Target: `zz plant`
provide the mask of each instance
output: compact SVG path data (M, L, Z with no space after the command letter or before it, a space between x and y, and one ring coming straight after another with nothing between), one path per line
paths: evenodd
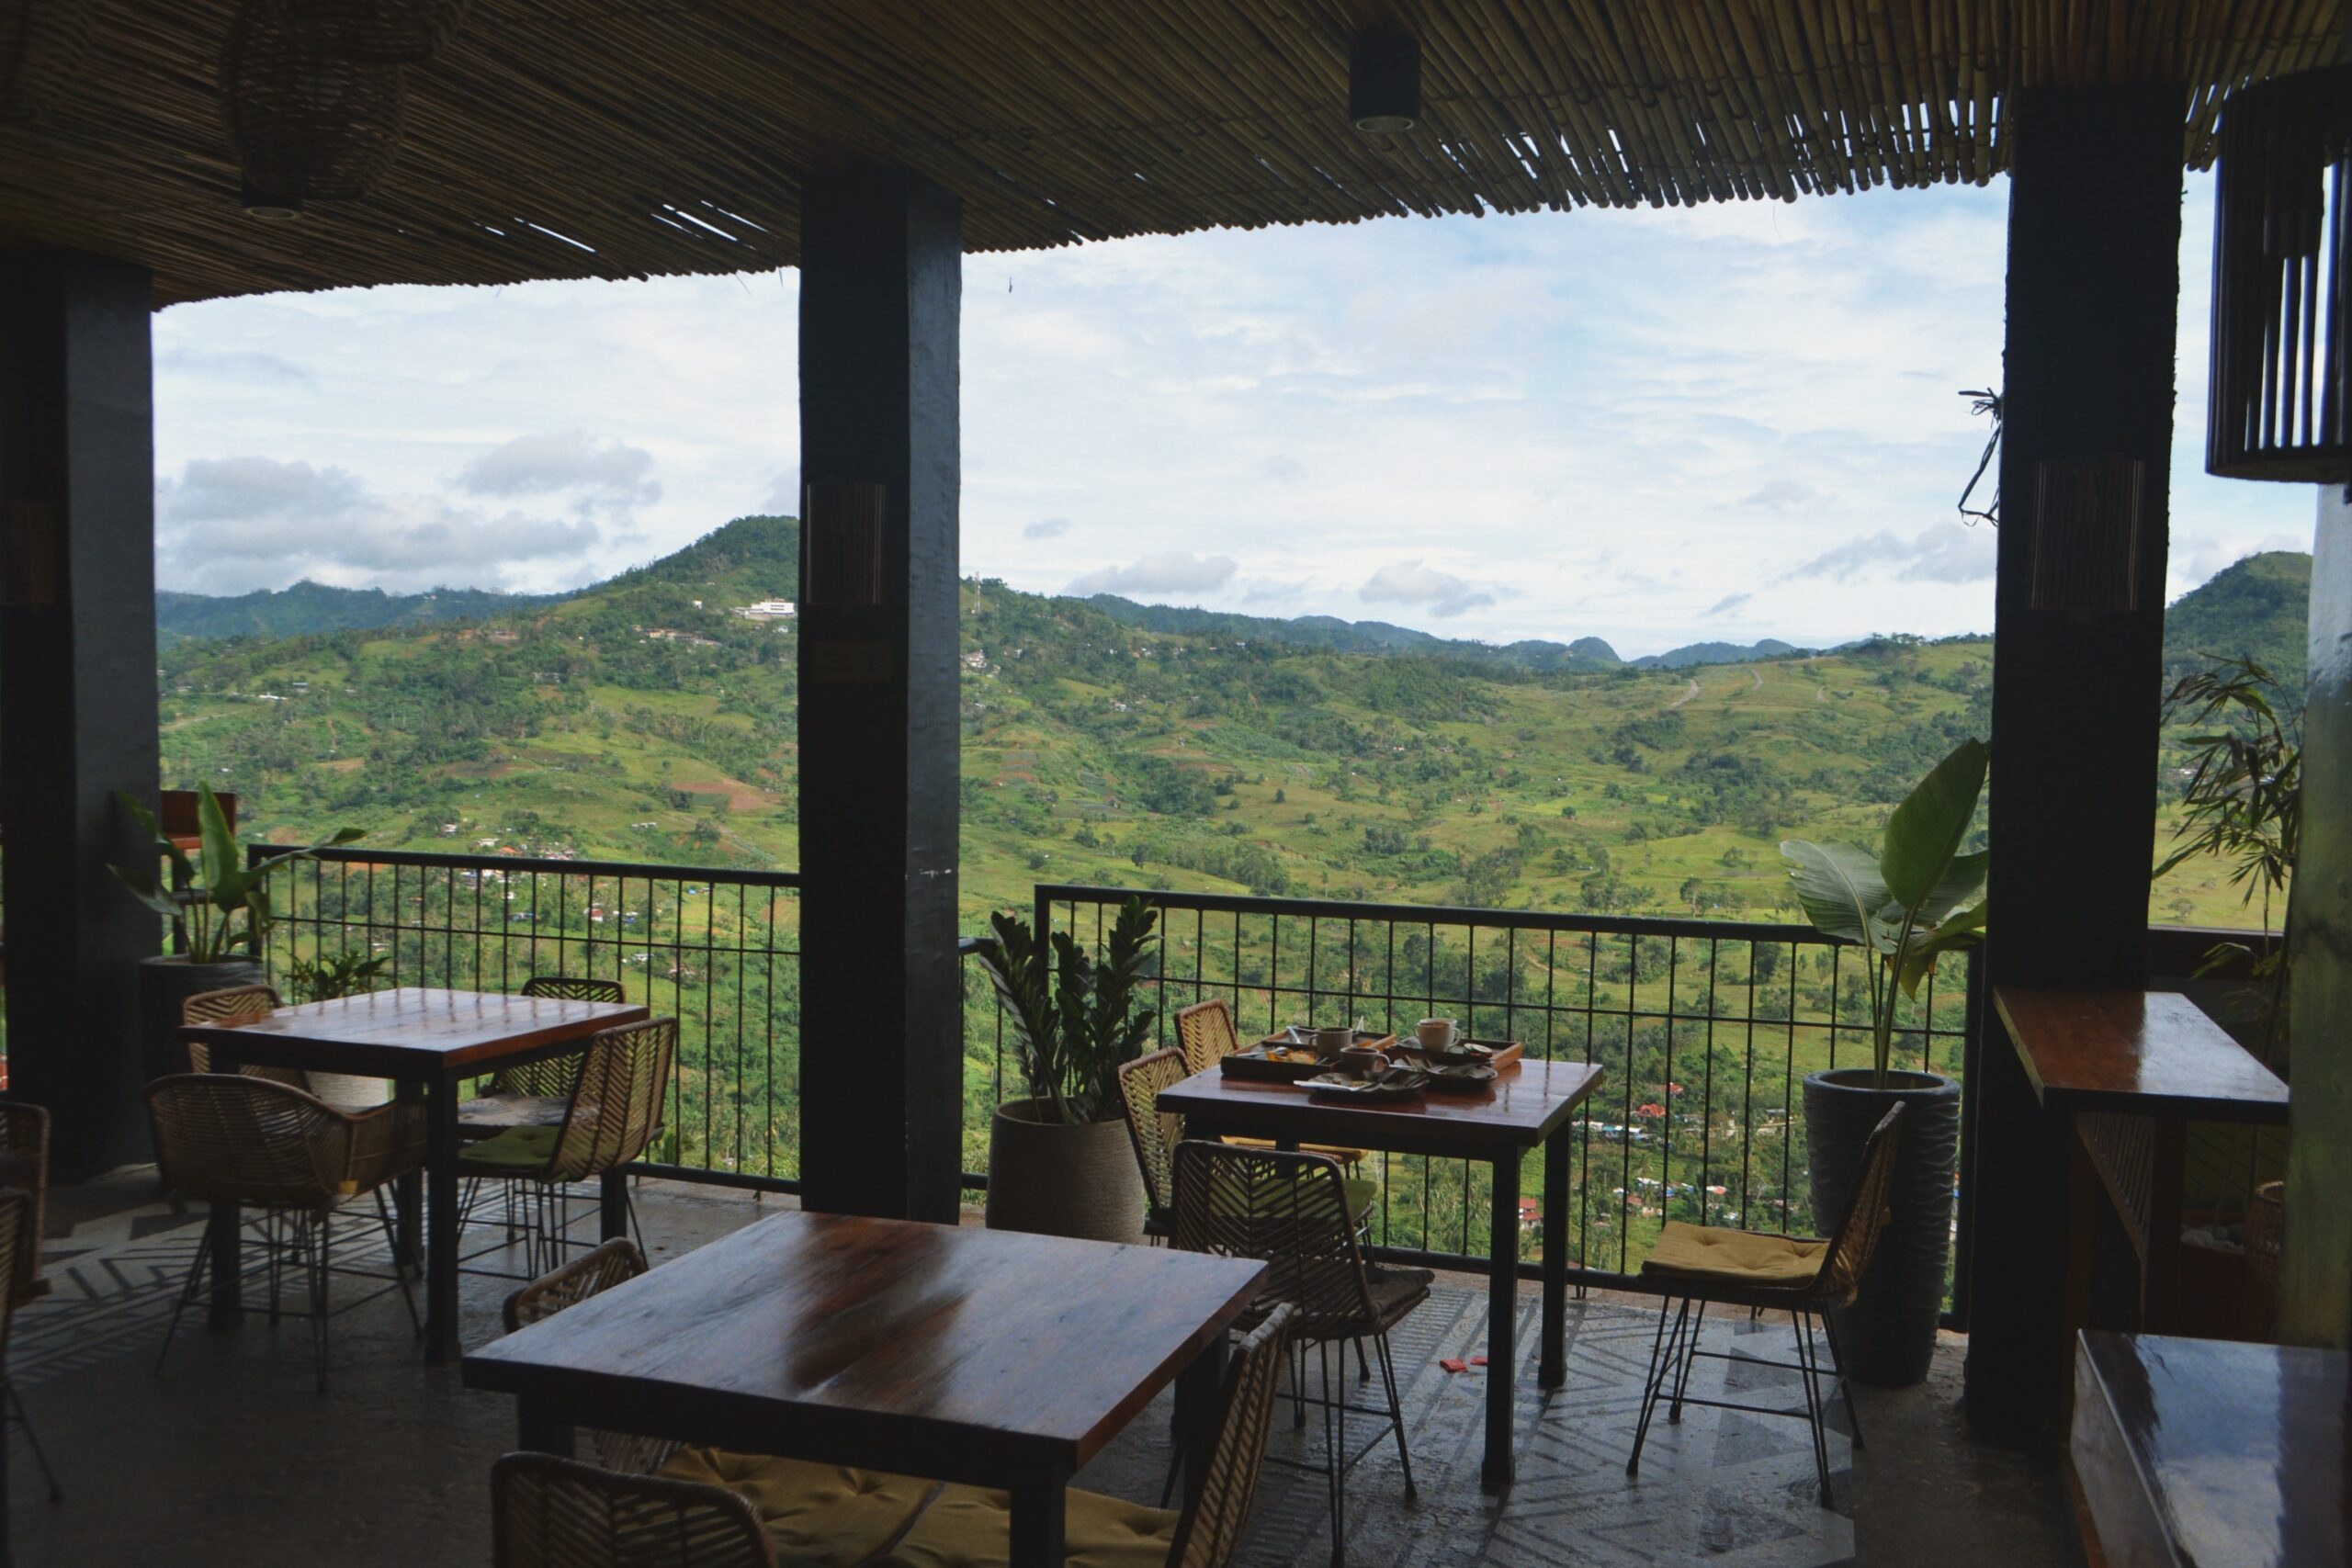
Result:
M1054 932L1042 943L1027 923L1003 911L990 917L995 940L978 953L1012 1024L1018 1065L1034 1100L1051 1109L1051 1119L1067 1125L1114 1120L1123 1114L1116 1069L1139 1055L1157 1017L1155 1010L1136 1010L1133 1000L1149 963L1158 911L1132 896L1121 905L1100 959L1091 957L1068 932Z
M140 867L109 867L141 901L168 919L185 923L187 960L194 964L218 964L241 955L259 960L273 919L267 883L272 873L290 862L363 838L363 830L349 827L317 843L266 857L249 865L229 825L223 808L208 784L199 784L198 813L200 846L195 862L163 831L153 814L128 793L117 791L117 798L153 840L155 850L172 867L173 879L168 886L158 879L152 861Z
M1891 815L1878 855L1849 844L1792 840L1781 844L1800 903L1816 931L1865 947L1873 956L1868 969L1872 1023L1874 1089L1888 1087L1897 991L1912 998L1942 953L1969 945L1984 934L1987 853L1960 854L1982 795L1990 754L1981 740L1964 739L1917 785Z

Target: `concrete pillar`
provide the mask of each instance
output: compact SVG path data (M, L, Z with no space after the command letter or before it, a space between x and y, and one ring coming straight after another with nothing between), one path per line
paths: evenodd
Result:
M45 1104L53 1115L52 1163L62 1175L85 1173L146 1156L144 1080L135 1005L135 962L160 951L159 923L109 874L107 863L139 864L147 841L110 799L118 787L153 804L158 785L158 711L153 574L151 284L144 267L55 249L0 250L0 831L4 831L9 1096Z
M2011 186L1989 807L1991 925L1985 960L1993 987L2141 989L2146 984L2148 883L2153 845L2177 296L2183 88L2159 86L2030 88L2011 99ZM2066 1394L2067 1351L2061 1317L2065 1254L2066 1129L2043 1112L1990 1009L1970 1074L1974 1108L1965 1157L1975 1190L1966 1391L1970 1420L1982 1430L2019 1438L2050 1436Z
M900 172L857 170L810 176L803 190L799 344L804 520L798 652L802 897L802 1200L808 1208L953 1223L958 1211L963 1082L957 931L959 745L956 673L959 466L960 202L950 194Z

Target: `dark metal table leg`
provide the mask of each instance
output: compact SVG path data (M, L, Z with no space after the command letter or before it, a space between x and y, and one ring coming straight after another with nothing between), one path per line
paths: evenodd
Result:
M1176 1438L1183 1465L1183 1498L1189 1499L1200 1486L1214 1450L1222 1413L1221 1401L1227 1355L1227 1335L1219 1331L1179 1375L1175 1386Z
M395 1179L392 1190L399 1252L397 1262L405 1268L413 1279L424 1275L424 1199L422 1171L411 1170ZM428 1097L428 1086L417 1080L401 1080L395 1083L396 1099L420 1099Z
M432 1084L427 1096L428 1127L425 1186L428 1214L426 1286L426 1359L429 1365L445 1364L461 1352L458 1321L458 1085L446 1077Z
M1064 1562L1065 1494L1069 1475L1058 1471L1048 1471L1024 1479L1011 1490L1010 1562L1018 1568L1061 1568Z
M608 1240L627 1235L628 1227L628 1175L625 1169L616 1168L604 1172L600 1178L600 1240Z
M1513 1383L1516 1363L1515 1340L1519 1239L1519 1151L1513 1149L1495 1159L1490 1228L1490 1285L1487 1424L1482 1484L1490 1493L1507 1490L1513 1481Z
M1567 1123L1564 1123L1544 1145L1543 1250L1543 1294L1539 1388L1559 1388L1565 1382L1565 1307L1566 1295L1568 1158Z

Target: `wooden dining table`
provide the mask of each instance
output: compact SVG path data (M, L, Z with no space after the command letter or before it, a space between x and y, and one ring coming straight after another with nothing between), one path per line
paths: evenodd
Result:
M421 1096L427 1108L428 1134L424 1179L426 1352L428 1363L443 1363L458 1354L458 1106L464 1083L499 1069L580 1050L603 1029L647 1021L650 1011L640 1004L595 1002L431 987L402 987L286 1008L247 1021L183 1026L182 1039L209 1047L213 1071L231 1072L250 1065L390 1079L401 1096ZM215 1204L210 1312L215 1324L233 1322L242 1314L238 1204ZM626 1225L626 1176L617 1170L605 1176L600 1229L608 1238ZM418 1255L418 1177L401 1178L401 1234L407 1260Z
M1186 1137L1254 1136L1290 1149L1306 1143L1483 1162L1491 1166L1487 1402L1482 1482L1490 1493L1507 1489L1514 1477L1513 1390L1521 1232L1521 1160L1530 1148L1543 1149L1545 1200L1543 1209L1540 1388L1555 1389L1566 1382L1565 1353L1569 1138L1561 1134L1603 1077L1601 1066L1589 1062L1521 1060L1502 1068L1491 1083L1475 1092L1426 1092L1397 1102L1364 1103L1325 1100L1300 1084L1229 1077L1215 1066L1160 1091L1158 1109L1183 1116Z
M1063 1562L1064 1491L1070 1479L1165 1386L1177 1382L1179 1438L1194 1476L1215 1437L1227 1330L1252 1301L1263 1266L1255 1260L872 1217L788 1212L763 1220L465 1356L466 1386L516 1396L521 1447L569 1455L579 1426L1005 1489L1011 1494L1011 1562L1051 1567Z

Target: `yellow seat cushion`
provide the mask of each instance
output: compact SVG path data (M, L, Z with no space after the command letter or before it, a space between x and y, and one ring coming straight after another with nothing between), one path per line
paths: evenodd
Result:
M1830 1244L1825 1239L1794 1237L1668 1221L1642 1268L1642 1273L1713 1279L1747 1286L1793 1286L1806 1283L1815 1277Z
M780 1559L832 1568L851 1568L870 1559L896 1540L921 1510L933 1484L928 1481L820 1462L692 1447L676 1453L660 1471L665 1477L725 1487L752 1501Z
M876 1568L1004 1568L1010 1558L1010 1501L1007 1493L952 1484L944 1488L900 1543ZM1178 1514L1072 1488L1065 1494L1066 1568L1162 1568L1172 1544Z
M560 1126L533 1125L511 1127L494 1136L463 1145L458 1154L460 1172L479 1175L527 1176L545 1169L555 1153L561 1130Z

